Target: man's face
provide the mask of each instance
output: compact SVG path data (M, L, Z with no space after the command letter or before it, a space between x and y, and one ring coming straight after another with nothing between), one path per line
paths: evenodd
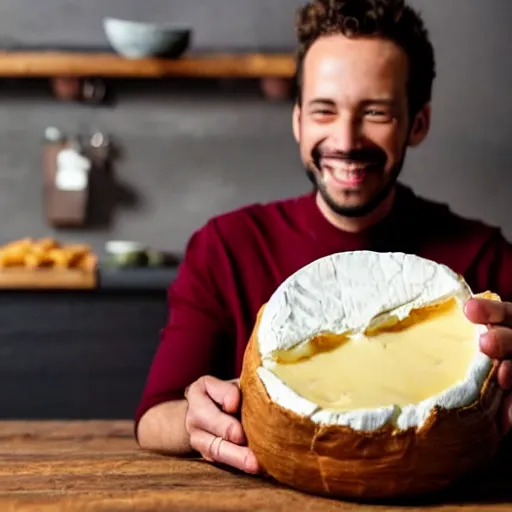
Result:
M303 66L302 106L294 109L294 134L300 146L301 157L308 171L309 178L316 184L322 201L334 212L346 216L361 216L371 212L384 200L392 189L401 170L407 146L420 143L428 131L429 110L426 106L412 121L409 116L407 88L408 78L408 59L404 51L392 42L377 38L347 38L341 34L321 38L314 43L306 55Z

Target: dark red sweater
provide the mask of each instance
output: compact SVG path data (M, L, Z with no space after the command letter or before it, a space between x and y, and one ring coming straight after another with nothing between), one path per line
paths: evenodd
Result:
M244 352L259 309L283 280L302 267L316 259L333 253L351 250L399 251L413 253L445 264L465 277L475 292L491 289L501 295L504 300L512 300L512 246L503 237L499 229L457 216L446 206L419 198L407 187L399 186L393 210L384 221L362 233L352 234L340 231L328 222L317 208L313 193L264 205L254 204L214 218L192 236L178 274L169 291L170 312L167 324L161 333L161 340L152 364L146 386L136 414L136 423L148 409L161 402L183 397L184 388L202 375L209 374L225 379L239 377Z

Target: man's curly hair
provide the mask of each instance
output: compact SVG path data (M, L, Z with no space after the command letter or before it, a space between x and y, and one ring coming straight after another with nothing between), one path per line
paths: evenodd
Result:
M298 41L297 64L297 102L301 103L303 62L308 50L319 37L332 34L342 34L348 37L367 36L380 37L394 42L405 51L409 59L409 76L408 91L410 112L413 116L426 104L431 100L433 82L435 78L435 62L434 51L427 31L419 14L406 4L404 0L312 0L296 12L296 32Z

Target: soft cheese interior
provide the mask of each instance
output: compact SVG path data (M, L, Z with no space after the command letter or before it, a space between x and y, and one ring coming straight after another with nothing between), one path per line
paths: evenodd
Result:
M258 330L258 337L262 364L259 374L271 398L282 406L300 414L310 416L314 422L345 424L361 429L372 430L392 421L402 428L421 425L435 405L454 407L467 405L476 398L481 384L491 367L491 361L478 350L478 336L484 329L469 322L463 312L463 305L472 293L462 279L445 266L411 255L393 253L383 254L365 251L354 253L341 253L314 262L292 276L273 295L264 310Z
M292 350L274 356L276 363L268 368L299 395L325 408L342 411L397 405L416 404L435 395L464 380L477 350L474 340L475 326L468 321L457 301L453 299L435 309L420 316L411 323L405 322L354 338L333 335L314 338L308 345L312 350Z

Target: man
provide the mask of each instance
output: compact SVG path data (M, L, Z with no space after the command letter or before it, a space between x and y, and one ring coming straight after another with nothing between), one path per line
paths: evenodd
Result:
M410 252L445 264L464 276L476 293L490 289L501 295L505 303L471 300L464 309L471 322L493 324L489 334L481 338L481 350L502 362L497 379L504 390L512 389L512 305L508 301L512 300L512 249L498 229L454 215L446 206L419 198L409 188L397 183L408 147L418 146L428 135L431 109L430 102L435 70L433 50L420 17L400 0L313 0L299 11L297 26L299 43L297 100L293 113L293 130L309 179L315 184L312 194L264 205L252 205L214 218L192 236L178 276L169 293L171 310L136 417L137 438L142 448L178 456L198 451L206 459L224 463L251 473L260 471L253 453L247 448L242 428L237 418L241 397L235 380L241 371L243 354L259 308L285 278L315 259L337 252L362 249ZM502 428L509 429L510 398L503 399Z

